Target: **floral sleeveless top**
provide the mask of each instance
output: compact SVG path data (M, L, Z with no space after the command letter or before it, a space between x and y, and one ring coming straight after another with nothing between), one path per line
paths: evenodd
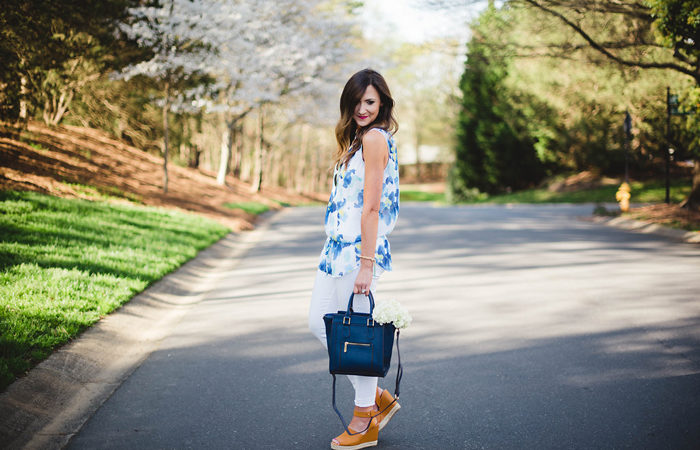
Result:
M319 269L334 277L340 277L359 267L361 251L361 217L363 202L365 165L361 147L352 157L347 165L336 166L334 173L334 185L332 189L325 216L325 228L327 239L320 256ZM383 173L383 184L380 202L377 239L375 254L376 266L384 270L391 270L391 256L389 243L387 236L393 229L397 220L399 211L399 176L397 150L393 137L388 131L378 128L373 128L383 134L386 140L389 153L388 161Z

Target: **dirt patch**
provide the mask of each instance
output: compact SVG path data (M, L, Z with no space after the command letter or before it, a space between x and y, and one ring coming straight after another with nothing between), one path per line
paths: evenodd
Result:
M632 209L626 216L641 221L679 228L691 231L700 231L700 212L682 208L678 205L656 204Z
M620 180L616 178L603 177L592 171L584 171L568 177L562 180L555 181L547 185L547 190L551 192L571 192L595 188L602 186L606 186L620 184Z
M0 122L0 190L30 190L61 197L126 201L195 212L216 220L236 231L252 228L255 216L238 209L226 208L223 204L253 201L263 203L274 209L280 208L282 204L294 204L326 200L319 194L294 194L280 188L265 188L259 193L250 193L250 186L230 176L226 180L227 186L217 185L215 174L169 164L168 194L163 193L163 180L162 159L113 139L99 130L70 126L50 128L34 121L21 131Z

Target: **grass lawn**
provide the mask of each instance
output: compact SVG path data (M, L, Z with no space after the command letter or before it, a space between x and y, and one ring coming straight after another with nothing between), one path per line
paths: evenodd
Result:
M617 184L613 186L603 186L596 188L571 192L551 192L545 189L532 189L505 194L490 196L471 203L493 203L497 204L514 203L590 203L616 202L615 195L619 187ZM632 194L631 203L659 203L665 201L665 184L660 179L646 182L640 182L634 181L630 183ZM686 198L690 192L691 186L689 180L671 180L671 201L675 203L679 202Z
M430 202L445 202L445 194L438 192L430 192L415 190L408 190L400 189L400 201L407 201Z
M250 214L258 215L263 213L269 210L271 206L258 202L240 202L236 203L225 203L223 206L230 209L239 209L244 211Z
M618 185L581 190L572 192L552 192L545 189L531 189L505 194L492 195L480 194L480 198L462 203L471 204L475 203L484 204L491 203L495 204L518 203L595 203L616 202L615 195L619 187ZM632 196L632 203L660 203L665 201L665 185L663 180L653 180L644 182L635 181L631 182ZM400 201L406 201L431 202L446 203L445 194L440 192L432 192L415 189L402 189L400 193ZM685 199L690 192L691 186L690 180L671 180L671 202L678 203Z
M0 191L0 390L63 344L154 282L175 269L226 234L228 229L217 223L199 216L142 206L57 198L30 192Z

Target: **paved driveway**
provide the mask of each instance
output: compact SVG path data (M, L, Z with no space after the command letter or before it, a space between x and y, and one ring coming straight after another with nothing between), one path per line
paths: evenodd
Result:
M400 412L380 436L381 449L510 448L697 448L700 444L700 247L648 235L631 233L575 219L590 214L593 206L441 207L406 204L391 239L395 270L381 278L377 297L396 297L411 310L415 322L400 337L405 368ZM328 448L330 439L342 430L330 404L330 382L324 350L306 328L308 299L322 242L323 208L294 208L277 215L264 239L252 248L245 259L226 274L89 421L69 445L73 449L231 448ZM351 385L345 381L339 384L346 411L350 412ZM391 387L392 369L385 384Z

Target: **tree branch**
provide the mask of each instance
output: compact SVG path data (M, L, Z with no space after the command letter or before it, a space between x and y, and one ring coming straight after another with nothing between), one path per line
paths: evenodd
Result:
M566 2L551 0L545 0L548 5L573 9L580 13L587 12L597 12L609 14L622 14L628 17L634 17L649 22L653 22L649 12L650 8L642 3L631 3L607 0L603 1L589 0L579 0L572 4L570 1Z
M516 47L522 49L534 50L545 49L557 49L569 52L590 48L590 45L586 44L577 44L575 45L567 43L540 45L542 46L532 45L523 45L511 43L502 45L493 44L486 41L480 41L480 45L484 45L493 48L502 49L510 47ZM661 45L645 43L619 42L607 42L605 43L600 43L601 47L608 49L620 49L644 47L645 48L651 47L664 48L668 48Z
M636 61L629 60L621 58L613 54L605 48L600 45L579 26L557 11L547 7L534 0L521 0L551 15L556 17L573 29L593 48L614 61L622 65L642 68L665 69L671 69L683 73L692 77L700 84L700 72L692 70L674 63L659 63Z

